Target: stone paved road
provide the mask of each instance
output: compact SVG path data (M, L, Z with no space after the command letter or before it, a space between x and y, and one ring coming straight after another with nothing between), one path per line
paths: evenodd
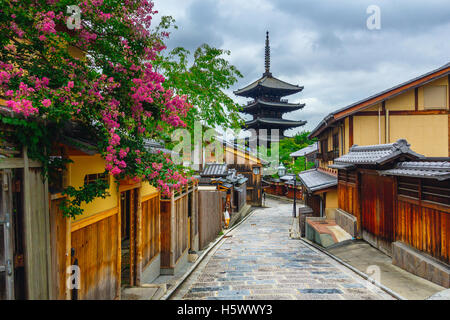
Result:
M309 247L299 240L289 239L289 230L291 222L292 204L269 199L265 204L271 207L255 211L252 216L230 233L231 237L227 238L221 245L210 257L206 265L195 272L194 280L188 281L188 290L182 299L226 299L241 300L262 299L266 300L285 299L393 299L389 295L324 254Z

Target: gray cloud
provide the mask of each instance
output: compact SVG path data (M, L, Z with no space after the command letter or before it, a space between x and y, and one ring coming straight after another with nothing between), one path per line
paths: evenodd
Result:
M310 1L288 0L248 0L244 2L237 0L153 0L161 15L173 15L180 29L174 31L168 43L169 48L182 46L192 50L204 43L232 51L229 60L245 75L232 90L240 88L259 78L264 70L264 47L265 31L269 29L271 37L271 70L276 77L289 82L305 86L304 92L288 97L292 102L306 102L306 108L286 115L286 119L303 119L308 121L307 125L299 130L313 129L322 118L331 111L349 104L438 67L450 61L450 3L446 0L429 0L425 1L409 0L320 0ZM381 30L367 30L366 25L366 8L373 3L381 8ZM245 103L245 99L234 97L231 90L227 92L239 103Z

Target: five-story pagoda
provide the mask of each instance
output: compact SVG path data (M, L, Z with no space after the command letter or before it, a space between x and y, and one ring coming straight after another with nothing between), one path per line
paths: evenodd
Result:
M279 129L279 139L285 138L284 134L285 130L302 126L306 124L306 121L299 121L287 120L282 118L283 114L301 109L306 105L304 104L294 104L290 103L285 99L280 98L297 93L303 90L303 87L290 84L273 77L270 71L270 58L269 31L266 35L265 60L265 71L262 77L249 85L234 92L236 95L255 99L242 108L244 113L249 114L253 116L253 120L247 121L245 123L244 129L255 129L257 136L261 134L259 129L267 129L267 133L268 147L270 142L271 129ZM264 140L260 136L258 141ZM256 139L252 135L251 140Z

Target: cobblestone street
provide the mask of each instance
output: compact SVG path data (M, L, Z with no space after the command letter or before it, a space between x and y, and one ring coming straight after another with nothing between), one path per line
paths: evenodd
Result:
M265 205L271 208L257 209L251 217L231 232L218 249L210 253L206 265L201 265L187 280L185 292L174 299L226 299L243 300L262 299L266 300L289 299L311 299L315 300L332 299L393 299L391 296L319 251L312 249L299 240L289 239L289 230L292 219L292 204L275 200L268 200Z

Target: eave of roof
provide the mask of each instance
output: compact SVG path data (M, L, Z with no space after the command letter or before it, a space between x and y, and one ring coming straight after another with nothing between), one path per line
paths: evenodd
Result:
M343 168L349 165L367 165L374 166L383 165L400 157L404 157L410 159L420 159L425 157L413 151L412 151L408 142L404 139L398 139L395 143L374 145L360 146L355 145L350 148L349 152L334 160L334 164L328 167L339 169L339 165Z
M302 183L306 188L310 192L314 192L332 187L337 186L337 177L326 173L317 169L312 169L301 172L299 176ZM314 182L310 181L313 180Z
M234 94L239 96L250 97L254 94L253 93L258 87L267 89L284 91L286 92L282 94L283 96L293 94L302 91L304 87L303 86L293 85L283 81L271 76L266 75L243 88L234 91Z
M290 157L299 157L308 155L313 153L318 152L318 142L314 142L314 143L308 146L290 154Z
M397 164L395 168L386 170L378 171L382 175L402 176L420 178L435 179L441 181L445 180L450 179L450 157L449 161L437 162L419 161L421 162L402 162Z
M271 124L285 126L301 126L305 125L308 121L298 121L282 119L272 118L256 118L252 120L245 122L246 127L247 126L252 126L252 125L261 123L262 124Z
M444 76L450 74L450 63L447 63L446 65L419 76L410 80L388 89L368 97L364 99L337 110L329 114L313 129L308 137L311 138L316 137L326 128L332 123L362 110L370 107L377 103L400 94L407 91Z

